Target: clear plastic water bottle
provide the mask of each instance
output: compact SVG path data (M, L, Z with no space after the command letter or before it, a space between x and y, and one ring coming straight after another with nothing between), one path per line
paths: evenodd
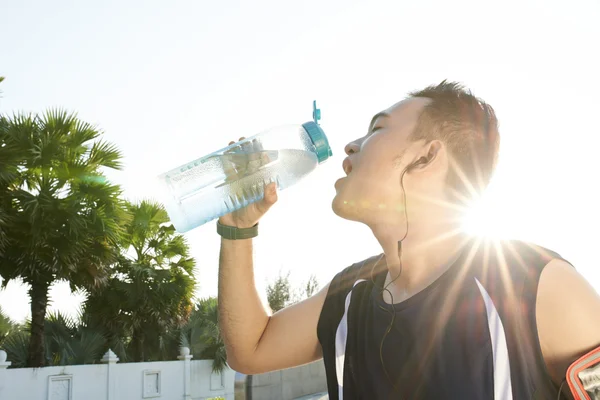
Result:
M311 121L304 124L276 127L173 169L159 176L163 192L165 207L177 231L185 232L226 214L244 207L263 198L265 185L275 181L278 189L282 190L296 183L313 171L319 163L326 161L333 154L322 128L315 122ZM319 110L315 109L315 121L317 121Z

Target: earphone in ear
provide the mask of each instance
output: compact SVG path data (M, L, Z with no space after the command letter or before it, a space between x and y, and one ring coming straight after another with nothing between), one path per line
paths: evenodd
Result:
M409 171L416 167L420 165L423 165L428 163L428 159L426 157L422 156L414 162L409 165L407 169L407 171Z

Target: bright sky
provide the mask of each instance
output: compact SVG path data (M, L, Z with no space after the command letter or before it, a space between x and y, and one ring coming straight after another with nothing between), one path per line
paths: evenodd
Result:
M339 219L330 211L334 181L342 175L343 145L365 133L371 115L402 99L407 92L445 79L461 81L495 107L501 126L501 157L497 173L475 222L489 221L487 231L507 237L532 241L561 253L600 291L598 245L600 220L598 178L600 63L598 44L600 37L600 3L594 0L555 1L373 0L369 2L308 0L300 1L118 1L88 2L3 0L0 4L0 76L4 76L0 113L22 110L40 112L55 105L79 112L80 118L97 124L124 153L126 169L109 175L133 199L154 196L156 175L217 149L240 136L248 136L275 125L310 121L313 98L322 109L322 126L329 138L335 156L301 183L280 193L280 201L263 221L256 245L257 283L262 287L281 270L290 270L296 283L315 273L322 284L347 265L381 252L367 227ZM216 295L219 243L214 222L185 234L198 264L198 296ZM11 318L21 320L29 315L27 288L13 281L0 295L0 305ZM65 283L52 287L52 308L74 313L82 296L71 295Z

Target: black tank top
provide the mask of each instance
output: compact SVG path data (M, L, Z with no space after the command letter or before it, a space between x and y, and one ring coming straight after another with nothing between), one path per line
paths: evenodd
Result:
M377 256L351 266L336 275L332 281L318 322L318 336L322 347L330 399L494 399L498 400L557 399L558 389L548 374L538 339L535 316L537 288L542 269L550 260L560 257L555 253L537 246L515 241L492 244L472 241L436 282L407 300L392 306L383 301L381 290L387 271L384 258ZM395 316L393 325L381 348L382 339L392 320L392 311ZM373 267L381 258L383 266L372 272Z

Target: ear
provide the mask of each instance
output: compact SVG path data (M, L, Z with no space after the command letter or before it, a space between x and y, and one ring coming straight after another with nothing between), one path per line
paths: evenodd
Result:
M412 169L423 169L427 167L438 163L445 153L446 149L444 144L439 140L433 140L425 145L417 158Z

